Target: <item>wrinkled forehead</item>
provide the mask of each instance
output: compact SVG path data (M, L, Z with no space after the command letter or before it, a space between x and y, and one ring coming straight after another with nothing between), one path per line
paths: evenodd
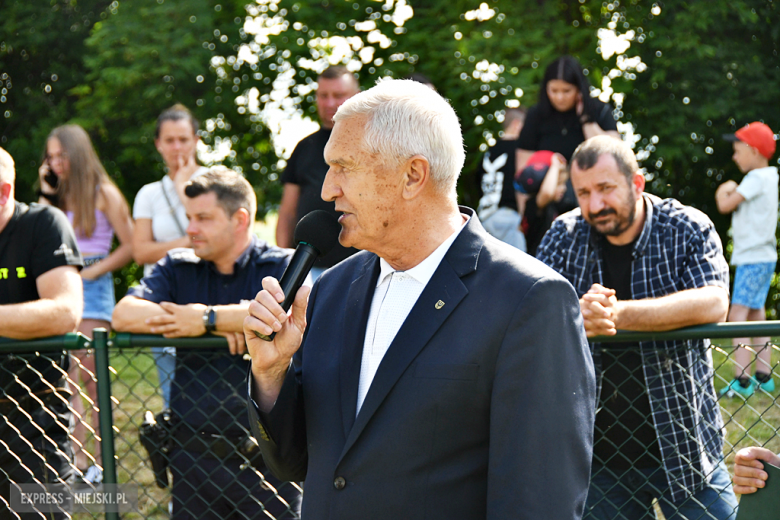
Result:
M367 152L364 136L367 119L365 116L356 116L340 120L335 123L329 139L325 146L324 155L326 163L330 164L356 160L357 156Z
M580 167L578 161L572 161L570 169L570 177L575 188L579 185L590 183L598 183L625 177L618 167L617 162L611 153L603 153L598 158L596 162L589 168Z

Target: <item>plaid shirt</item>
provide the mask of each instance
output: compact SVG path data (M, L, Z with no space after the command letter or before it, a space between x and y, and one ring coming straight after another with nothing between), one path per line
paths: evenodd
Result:
M723 442L723 425L713 385L713 364L708 340L648 341L639 343L643 364L643 371L663 463L674 501L685 499L705 482L722 456ZM660 297L684 290L708 286L729 287L729 268L723 256L721 242L710 219L701 212L671 199L662 200L652 195L644 194L646 217L644 225L633 251L631 291L633 300ZM545 236L537 252L537 258L567 278L581 297L595 283L603 284L603 263L599 236L582 217L579 208L559 217ZM593 350L598 380L599 395L601 388L601 344L593 344Z

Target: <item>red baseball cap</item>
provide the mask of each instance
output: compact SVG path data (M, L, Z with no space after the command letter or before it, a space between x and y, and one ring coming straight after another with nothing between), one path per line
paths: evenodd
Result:
M515 190L528 195L534 195L538 192L542 182L550 166L554 152L550 151L537 151L529 157L523 170L517 172L514 182Z
M740 129L733 134L726 134L722 137L729 142L739 141L757 149L760 154L769 160L774 155L776 148L776 144L773 131L765 124L761 122L753 122Z

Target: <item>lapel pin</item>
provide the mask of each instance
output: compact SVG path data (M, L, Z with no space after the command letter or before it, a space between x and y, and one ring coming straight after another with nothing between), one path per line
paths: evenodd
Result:
M442 308L445 304L442 300L438 300L435 305L435 309L438 310Z

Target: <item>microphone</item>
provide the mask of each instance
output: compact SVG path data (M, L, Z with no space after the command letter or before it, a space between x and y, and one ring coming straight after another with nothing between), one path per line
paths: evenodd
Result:
M295 298L296 293L303 283L318 257L326 255L337 244L341 226L334 215L324 210L316 210L305 215L297 224L294 233L294 240L297 245L295 252L280 280L280 285L284 295L284 299L281 305L285 312L289 310ZM264 335L254 330L256 336L266 341L271 341L275 336L275 331L270 335Z

